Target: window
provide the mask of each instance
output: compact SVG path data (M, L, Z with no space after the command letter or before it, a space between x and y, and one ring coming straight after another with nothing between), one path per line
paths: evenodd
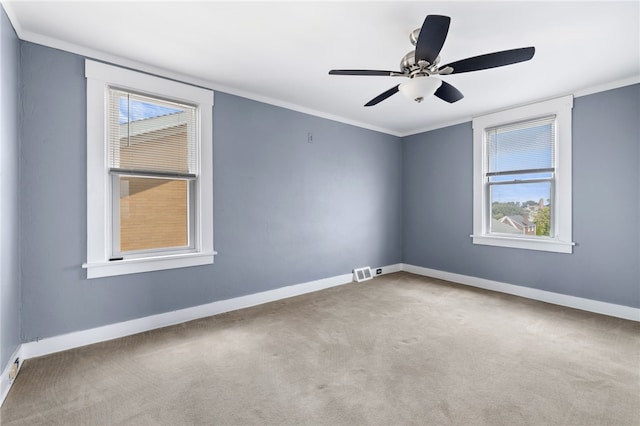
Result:
M473 244L479 244L567 253L571 253L573 245L571 234L571 121L572 96L565 97L479 117L473 120L474 166L474 197Z
M87 262L83 265L87 270L87 277L92 278L200 265L213 263L212 170L212 115L213 95L211 91L149 75L86 60L87 95Z

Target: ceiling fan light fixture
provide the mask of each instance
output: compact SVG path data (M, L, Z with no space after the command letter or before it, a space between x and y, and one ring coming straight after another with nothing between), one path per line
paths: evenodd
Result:
M399 85L399 91L403 93L406 97L419 103L423 101L427 97L432 96L442 84L442 80L434 77L425 76L423 77L415 77L410 79L410 80Z

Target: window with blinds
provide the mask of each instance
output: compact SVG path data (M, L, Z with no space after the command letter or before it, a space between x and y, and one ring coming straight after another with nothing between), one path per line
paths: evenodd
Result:
M553 210L556 142L555 115L485 129L485 184L488 190L488 228L490 233L500 234L553 237Z
M88 279L213 264L215 252L213 241L213 91L175 80L85 59L86 94L87 210L87 260L82 264Z
M173 102L141 94L110 88L109 93L108 124L108 154L109 170L112 177L112 215L113 227L112 238L113 256L160 251L189 249L193 247L193 187L198 175L197 140L197 109L193 106Z
M160 99L111 88L109 92L110 105L109 110L109 166L112 171L142 174L162 174L170 176L195 177L197 173L196 107L166 101Z
M572 118L573 96L557 98L503 110L473 118L473 232L471 236L473 244L571 254L575 244L572 240Z

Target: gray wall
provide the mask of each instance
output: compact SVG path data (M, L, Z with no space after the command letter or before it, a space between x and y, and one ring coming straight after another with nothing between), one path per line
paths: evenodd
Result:
M7 365L9 359L20 343L20 284L19 261L19 204L18 200L19 178L19 89L20 85L19 62L19 41L4 10L0 5L0 372Z
M638 223L640 216L640 84L575 98L573 113L573 239L577 244L572 255L474 245L469 237L472 232L472 133L471 122L411 136L403 139L403 261L409 264L633 307L640 307L640 234Z
M20 239L22 310L22 338L25 342L351 272L352 267L386 265L400 262L640 308L639 288L640 232L635 223L640 215L638 120L640 114L638 85L575 99L574 112L574 239L578 244L573 255L537 252L472 245L469 237L472 227L472 138L470 122L401 139L217 92L214 111L214 216L216 259L214 265L91 280L80 267L86 256L86 176L84 59L80 56L21 41L21 77L15 75L6 84L3 64L3 87L17 87L21 78ZM11 295L3 295L3 347L15 347L18 325L15 301L19 298L14 255L12 278L1 282ZM6 212L3 204L3 232L11 236L3 254L16 253L17 201ZM15 180L17 142L5 149L3 132L2 158ZM2 120L15 123L15 113L4 102L16 104L18 95L13 90L8 98L3 94ZM3 192L17 200L16 182L3 186ZM6 17L3 22L3 56L12 49L4 49ZM314 143L307 143L307 132L314 134ZM7 311L12 319L4 321Z
M80 266L86 259L86 170L84 58L76 55L29 43L21 42L21 65L23 72L23 102L21 178L22 239L23 342L53 336L346 273L359 266L396 264L402 260L401 226L402 146L399 138L220 93L215 93L214 120L214 216L216 260L214 265L89 280ZM307 143L307 132L313 132L313 144Z

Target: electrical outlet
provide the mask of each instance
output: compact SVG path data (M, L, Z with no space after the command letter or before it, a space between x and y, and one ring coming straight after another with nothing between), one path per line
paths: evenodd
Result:
M307 142L309 143L313 143L313 134L310 132L308 132L308 138Z
M19 358L16 358L16 359L12 365L9 372L9 379L10 383L14 381L18 373L19 367L20 365Z
M382 274L382 268L378 268L377 270L376 268L376 275L378 275Z

